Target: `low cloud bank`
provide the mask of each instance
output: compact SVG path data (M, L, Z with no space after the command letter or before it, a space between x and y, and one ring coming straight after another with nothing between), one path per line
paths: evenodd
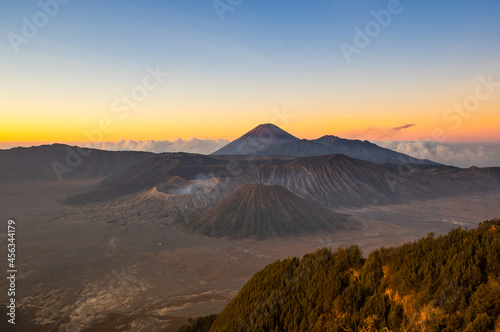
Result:
M469 167L473 166L484 167L491 167L500 166L500 143L443 143L430 140L418 140L416 141L387 141L373 142L377 145L421 159L427 159L438 162L443 164L461 167Z
M152 140L145 141L123 140L115 142L96 142L91 144L91 147L104 150L117 151L145 151L157 153L170 152L183 152L205 154L209 154L228 144L229 141L220 139L214 140L206 140L194 138L183 140L178 138L171 141L165 140L158 141Z

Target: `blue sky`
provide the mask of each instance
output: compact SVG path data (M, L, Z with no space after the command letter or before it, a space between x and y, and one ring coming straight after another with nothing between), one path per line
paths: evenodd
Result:
M71 0L60 8L27 44L21 44L17 54L9 41L9 33L22 35L23 17L31 21L34 15L42 10L39 1L3 0L0 6L0 70L5 78L0 84L0 114L5 118L2 141L77 141L85 128L94 126L109 110L109 106L115 98L141 81L147 66L159 65L172 75L158 90L153 92L134 114L109 135L108 140L129 139L216 138L233 139L258 123L269 122L274 107L288 107L298 116L290 126L297 135L310 138L324 134L349 134L371 126L392 127L414 122L416 126L398 139L429 139L433 128L442 125L442 114L445 109L474 91L477 76L492 74L500 79L500 1L457 1L401 0L398 6L400 13L391 15L391 20L348 64L339 46L342 42L353 44L356 27L362 28L374 19L371 13L387 9L392 1L352 1L244 0L220 19L212 1L181 0L175 1L125 1ZM479 132L498 109L498 92L459 131L451 133L454 140L500 140L494 128L486 128L488 135ZM26 132L15 134L11 128L26 126ZM32 129L45 128L38 134Z

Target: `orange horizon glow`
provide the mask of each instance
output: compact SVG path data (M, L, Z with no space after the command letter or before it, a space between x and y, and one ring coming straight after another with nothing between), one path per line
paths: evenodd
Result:
M110 142L134 140L135 141L187 139L192 138L213 140L222 139L233 141L258 125L264 123L272 123L300 139L314 139L326 135L334 135L344 138L374 141L397 140L432 140L434 130L441 129L446 135L446 141L453 142L500 142L500 116L497 111L500 100L500 93L476 110L466 116L453 113L447 119L444 115L452 102L434 101L406 108L394 101L392 105L384 107L382 102L373 105L368 102L359 102L352 108L342 102L335 105L326 107L327 101L322 104L301 102L294 103L292 107L270 107L262 103L247 105L237 112L230 107L211 112L199 105L189 110L179 104L160 111L158 104L131 111L129 117L122 120L119 116L108 111L100 112L32 112L18 108L3 117L0 126L0 142L2 146L18 142L24 144L31 142L40 143L105 141ZM401 130L391 130L409 124L415 125ZM351 111L334 111L337 109L350 109ZM313 117L308 111L314 107ZM406 112L397 112L403 108Z
M46 101L46 106L38 105L39 111L29 111L21 100L11 101L11 111L4 115L0 124L0 142L2 146L17 142L24 144L28 142L60 143L132 140L137 141L187 139L192 138L213 140L222 139L233 141L258 125L264 123L272 123L300 139L314 139L326 135L334 135L344 138L374 141L397 140L432 140L434 130L439 129L445 133L447 142L500 142L500 116L497 111L500 104L500 92L481 103L476 111L459 114L455 112L448 113L454 100L462 100L466 92L456 93L456 98L447 97L442 99L434 97L425 102L414 103L404 106L406 101L394 99L390 103L379 96L367 94L367 100L332 99L324 96L313 101L291 99L290 106L270 106L270 101L243 102L243 108L233 101L222 107L217 101L206 105L191 102L186 105L179 99L175 105L168 103L167 99L155 98L130 111L127 117L122 118L104 105L91 112L85 110L82 104L70 113L62 111L72 107L65 103L52 109ZM475 83L471 81L463 91L471 90ZM399 130L391 129L410 124L414 126Z
M389 126L383 126L383 122L368 125L369 121L360 122L360 128L354 124L349 125L333 121L324 122L319 125L313 122L281 124L278 120L273 123L293 135L301 139L316 139L326 135L332 135L348 139L355 139L373 141L404 141L433 140L432 134L436 128L443 130L446 139L436 139L442 142L454 143L467 142L483 142L487 143L500 142L497 123L500 123L500 115L493 120L487 119L470 120L462 122L463 130L456 130L439 122L433 123L428 122L423 125L418 123L413 126L397 131L392 129L408 123L394 123ZM214 140L221 139L231 141L235 140L261 123L256 123L249 126L240 125L234 126L228 130L226 135L214 133L208 130L203 130L199 127L174 130L170 131L177 134L165 136L161 133L138 134L122 137L123 131L107 134L99 131L99 127L79 131L53 130L45 130L39 134L35 133L18 132L11 135L11 140L3 131L0 142L0 149L10 148L20 146L24 147L46 145L57 143L70 145L85 146L96 142L141 141L145 142L150 140L161 141L165 140L172 141L180 138L185 141L195 138L200 139ZM190 134L183 137L182 132ZM50 139L56 137L59 139Z

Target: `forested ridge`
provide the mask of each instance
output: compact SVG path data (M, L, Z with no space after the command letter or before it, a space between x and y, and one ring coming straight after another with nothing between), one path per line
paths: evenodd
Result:
M184 326L181 331L334 331L342 332L355 331L373 332L377 331L465 331L469 332L500 331L500 219L482 222L476 229L466 230L460 228L451 230L447 235L437 237L430 233L427 237L393 248L382 248L374 251L365 259L359 247L340 248L335 251L324 248L301 258L290 258L272 263L252 277L236 296L218 316L198 318L198 326Z

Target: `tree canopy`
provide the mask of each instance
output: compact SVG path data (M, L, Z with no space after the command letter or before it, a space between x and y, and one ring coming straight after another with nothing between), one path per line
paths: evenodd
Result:
M367 332L392 331L465 331L469 332L500 331L500 220L494 219L482 223L474 230L453 229L446 235L437 237L431 233L425 238L396 247L375 249L366 259L358 247L340 248L335 251L324 248L301 258L289 258L272 263L256 274L227 305L212 323L209 331L332 331L339 332L360 331ZM206 327L195 331L208 331Z

